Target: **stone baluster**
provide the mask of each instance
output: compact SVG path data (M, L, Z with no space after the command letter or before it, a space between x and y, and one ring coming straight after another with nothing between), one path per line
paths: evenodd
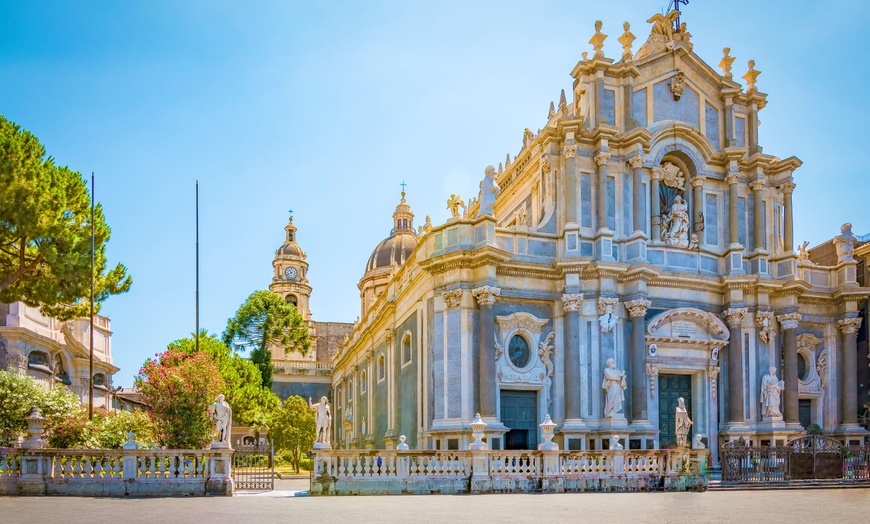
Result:
M643 192L642 180L643 170L643 165L646 159L643 155L638 155L628 160L633 172L632 180L633 184L633 209L633 229L635 233L645 231L645 217L642 212Z
M692 198L693 202L693 232L700 237L704 227L704 204L703 185L706 180L706 176L698 174L690 180L693 188ZM699 243L703 243L703 238L699 238Z
M782 374L785 386L783 405L783 417L786 424L799 424L799 415L798 388L799 380L796 330L802 317L799 313L794 312L776 316L782 330L783 347L782 354L783 367Z
M789 181L781 186L783 190L784 200L784 217L783 248L786 253L789 253L793 251L794 244L793 225L793 206L792 197L795 186L794 182Z
M496 297L500 295L500 289L494 286L484 285L473 290L472 294L477 301L480 309L479 318L479 366L480 370L479 383L479 405L481 415L485 417L496 417L496 405L497 387L495 379L494 316L492 310Z
M607 210L607 182L608 176L607 165L612 155L606 151L601 151L594 156L595 163L598 167L598 188L597 193L598 197L596 202L598 213L598 230L607 230L608 226L607 219L608 219Z
M565 383L565 418L569 420L581 420L581 401L580 397L581 367L579 349L579 311L582 305L583 293L580 294L563 294L562 298L564 314L564 327L565 367L564 371Z
M631 424L641 421L647 424L649 420L648 409L648 400L644 378L646 367L645 334L644 330L645 326L644 317L652 302L644 298L640 298L625 303L626 308L629 312L631 318L630 361L630 371L629 375L631 387Z
M650 204L651 225L650 240L655 242L660 240L661 214L660 185L663 175L660 167L654 167L651 172L650 179L651 186L650 187Z
M729 389L727 410L729 423L741 424L745 421L744 412L744 373L743 350L741 326L744 317L747 312L747 308L728 308L723 315L729 327L728 364L728 385Z
M841 425L857 427L857 414L858 410L857 391L857 332L862 322L862 318L845 318L837 322L841 335L840 382Z
M577 223L576 209L577 205L575 168L577 149L577 144L566 144L563 149L563 155L565 159L565 181L566 191L565 195L566 213L566 223Z

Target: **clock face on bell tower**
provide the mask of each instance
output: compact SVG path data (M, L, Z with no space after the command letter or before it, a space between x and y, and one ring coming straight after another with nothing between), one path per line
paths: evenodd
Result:
M291 280L295 280L298 276L298 272L296 268L294 267L288 267L284 270L284 274L287 279Z

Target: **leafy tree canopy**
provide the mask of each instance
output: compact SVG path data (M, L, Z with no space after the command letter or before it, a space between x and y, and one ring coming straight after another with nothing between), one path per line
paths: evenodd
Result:
M226 383L225 396L233 411L233 420L235 424L252 426L264 425L270 414L280 406L280 399L269 390L263 387L259 368L250 360L235 353L214 334L210 334L203 329L200 333L199 352L207 355L218 367L219 373ZM195 339L191 337L177 340L169 344L168 349L178 349L189 355L194 354L196 346Z
M270 432L271 439L277 451L288 451L294 469L298 474L300 467L300 462L304 455L311 447L315 439L315 432L316 428L314 412L309 406L308 401L298 396L291 396L284 401L281 407L273 416Z
M85 182L79 173L64 167L57 166L34 135L0 116L0 233L0 304L21 301L32 306L38 306L48 315L62 319L87 316L90 292L91 214L91 199ZM110 233L101 205L97 205L95 211L95 308L99 306L108 296L128 291L132 283L124 265L119 264L109 271L105 250Z
M273 367L269 350L271 346L279 345L307 355L311 345L308 328L296 307L270 291L256 291L249 296L236 313L234 317L228 320L227 327L223 335L223 341L228 345L238 343L251 351L251 359L260 370L263 387L271 388Z
M84 413L79 397L64 386L59 385L51 389L39 384L31 376L21 375L14 371L0 370L0 441L13 441L19 436L26 437L27 424L25 418L30 414L32 407L37 407L40 411L41 415L47 419L46 427L50 429L53 425L61 423L72 417Z

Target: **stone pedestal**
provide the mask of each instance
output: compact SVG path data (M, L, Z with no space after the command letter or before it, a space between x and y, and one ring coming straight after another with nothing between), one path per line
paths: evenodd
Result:
M313 445L313 449L316 450L331 450L331 444L327 443L319 442L315 442Z
M223 449L208 458L208 470L210 475L206 486L206 494L211 495L219 495L230 496L234 493L234 488L232 476L232 451L229 449Z

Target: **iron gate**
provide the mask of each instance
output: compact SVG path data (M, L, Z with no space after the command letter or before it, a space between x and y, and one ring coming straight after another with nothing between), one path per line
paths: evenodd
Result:
M274 489L274 449L271 443L262 443L249 445L240 445L233 451L233 461L232 474L235 490L245 490L270 491Z
M784 446L758 447L749 447L742 439L726 443L722 447L721 459L723 483L759 483L816 480L838 480L842 479L857 480L870 479L870 446L846 446L834 438L821 436L805 436L790 441Z

